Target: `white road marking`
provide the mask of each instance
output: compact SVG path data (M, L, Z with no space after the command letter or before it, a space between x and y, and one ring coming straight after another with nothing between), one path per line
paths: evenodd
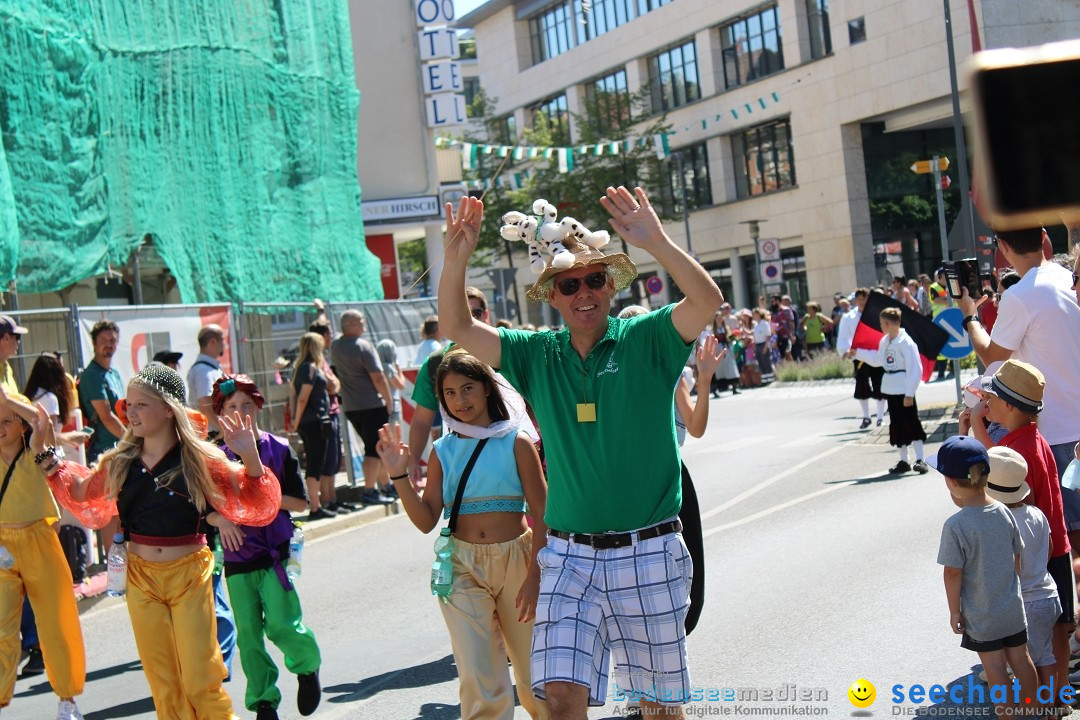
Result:
M817 497L860 482L856 480L852 480L824 488L814 492L767 509L727 524L712 528L703 532L703 539L716 533L752 522L771 514Z
M724 453L736 451L772 440L776 437L771 435L769 436L751 436L723 443L707 443L699 449L697 446L700 443L687 443L686 449L682 452L693 456L720 453Z
M714 516L779 481L802 470L811 464L819 462L831 455L843 449L846 445L839 445L808 459L750 488L733 498L701 515L702 521Z

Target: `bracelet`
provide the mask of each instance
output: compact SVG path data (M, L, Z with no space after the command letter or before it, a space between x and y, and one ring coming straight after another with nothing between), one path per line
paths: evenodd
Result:
M961 323L961 327L966 330L969 324L973 322L981 322L980 318L976 315L971 315L963 319Z
M409 473L405 473L400 475L394 476L390 476L389 480L394 481L401 480L405 479L409 477Z
M40 465L45 459L56 456L56 448L53 446L46 446L42 452L35 455L34 460L35 464Z

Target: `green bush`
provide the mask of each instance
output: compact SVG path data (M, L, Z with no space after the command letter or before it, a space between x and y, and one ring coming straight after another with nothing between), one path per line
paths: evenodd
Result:
M832 352L827 352L811 360L800 362L784 362L778 365L775 370L775 377L777 381L786 382L798 382L850 378L854 377L854 366L851 360L844 359Z

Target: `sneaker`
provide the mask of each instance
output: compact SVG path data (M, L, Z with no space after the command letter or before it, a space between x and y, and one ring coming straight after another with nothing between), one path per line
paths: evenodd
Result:
M325 508L320 507L319 509L309 512L307 518L308 522L336 517L336 513L329 511Z
M23 678L31 677L43 674L45 671L45 666L41 650L37 647L31 647L29 650L29 659L23 667L20 677Z
M391 484L381 489L382 494L387 497L396 500L400 498L398 492L394 486Z
M925 474L929 472L929 469L925 461L920 459L916 461L912 467L914 471L920 474Z
M312 673L298 675L298 681L297 704L298 712L303 716L308 716L315 712L321 700L321 687L319 679L318 670Z
M871 424L871 419L867 417L862 419L860 429L861 430L868 428Z
M900 461L893 467L888 471L892 474L903 474L911 471L911 466L906 461Z
M256 720L280 720L275 708L268 702L260 702L256 709Z
M351 513L352 509L337 501L335 501L329 504L328 509L336 514L346 514Z
M344 501L337 501L337 504L342 508L346 509L351 512L359 511L363 509L363 505L355 503Z
M58 706L56 720L84 720L74 701L60 700Z
M630 701L625 708L623 717L633 720L640 720L643 718L641 705L636 701Z
M361 500L364 505L392 504L394 500L385 496L378 490L374 488L366 488L363 492Z

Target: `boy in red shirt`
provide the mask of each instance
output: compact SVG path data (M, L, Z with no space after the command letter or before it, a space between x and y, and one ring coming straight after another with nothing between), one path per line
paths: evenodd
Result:
M1013 449L1023 457L1029 467L1026 481L1031 490L1026 502L1037 506L1046 516L1050 526L1051 547L1047 570L1053 578L1057 587L1063 611L1053 631L1053 647L1056 664L1054 673L1055 693L1068 681L1069 635L1075 623L1075 593L1069 541L1064 519L1061 490L1054 458L1049 445L1039 432L1036 423L1037 417L1042 408L1045 383L1043 374L1033 365L1010 358L992 377L984 381L983 390L986 396L985 417L1004 426L1009 432L997 444Z

